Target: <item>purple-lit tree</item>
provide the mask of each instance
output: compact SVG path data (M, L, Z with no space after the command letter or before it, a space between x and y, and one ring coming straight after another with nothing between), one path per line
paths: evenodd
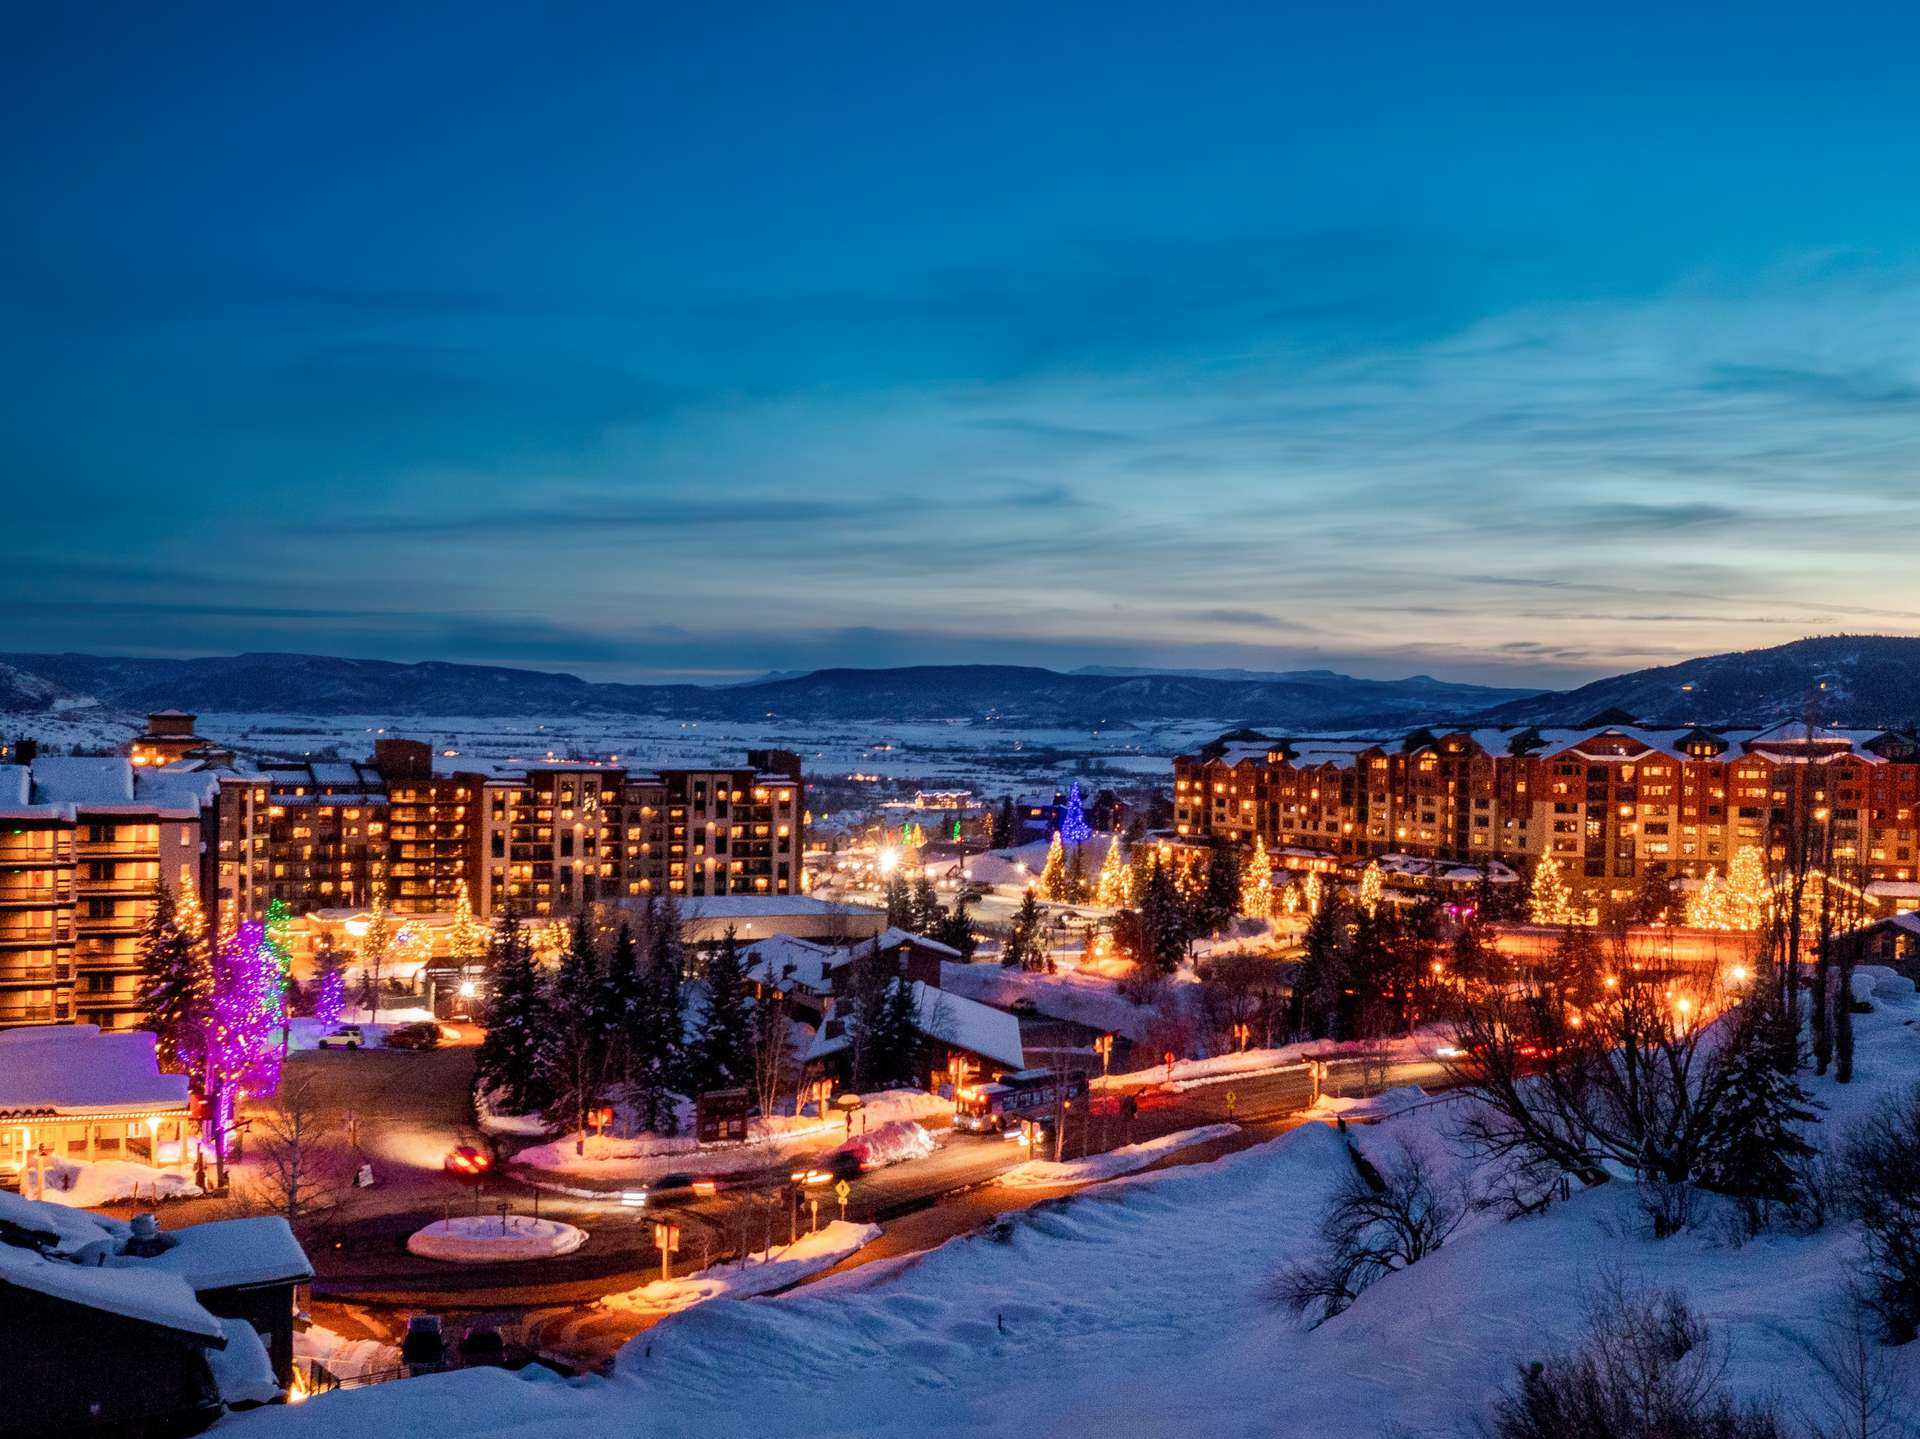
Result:
M338 967L323 972L317 977L313 1005L313 1016L323 1031L330 1031L337 1026L344 1008L346 993L344 970Z
M1069 846L1076 846L1086 843L1092 836L1091 827L1085 817L1082 793L1080 783L1076 778L1071 784L1064 810L1059 832L1061 840Z
M284 1023L280 965L260 923L242 924L219 949L213 961L213 978L204 1027L203 1088L212 1112L216 1150L224 1182L226 1138L241 1091L259 1097L271 1095L278 1086L282 1053L275 1033Z

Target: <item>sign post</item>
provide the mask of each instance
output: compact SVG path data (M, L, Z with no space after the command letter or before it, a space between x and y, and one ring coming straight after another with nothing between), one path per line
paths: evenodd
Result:
M671 1255L678 1250L680 1243L680 1226L673 1222L657 1222L654 1226L654 1241L661 1254L662 1274L662 1282L671 1279L670 1271Z
M849 1183L844 1179L840 1179L834 1186L834 1193L839 1205L840 1219L845 1222L848 1199L851 1192Z

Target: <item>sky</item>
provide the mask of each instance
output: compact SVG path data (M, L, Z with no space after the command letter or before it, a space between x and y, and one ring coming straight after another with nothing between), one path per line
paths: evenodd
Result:
M735 679L775 669L947 662L1331 668L1538 686L1824 632L1920 632L1920 183L1920 14L1903 5L1134 5L36 6L9 12L0 67L0 650L192 655L264 650L499 663L622 679Z

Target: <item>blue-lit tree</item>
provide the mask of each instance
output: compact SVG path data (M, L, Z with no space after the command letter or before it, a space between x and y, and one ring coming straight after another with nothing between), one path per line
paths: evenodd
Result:
M1071 784L1064 811L1059 833L1063 843L1076 847L1092 838L1092 830L1085 817L1082 793L1078 779Z

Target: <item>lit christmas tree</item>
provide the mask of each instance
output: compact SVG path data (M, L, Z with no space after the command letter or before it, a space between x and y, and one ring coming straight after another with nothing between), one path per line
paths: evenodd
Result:
M1575 907L1571 890L1556 859L1551 854L1542 856L1535 869L1528 899L1529 920L1534 924L1561 926L1585 921L1586 916Z
M360 967L362 992L372 1013L368 1017L373 1023L378 1021L379 993L381 969L388 956L394 937L393 925L386 909L387 893L383 874L376 868L373 882L368 922L358 941L357 952Z
M1384 884L1383 876L1377 861L1370 861L1362 873L1359 891L1359 903L1370 917L1374 914L1382 900Z
M1759 846L1744 846L1736 850L1729 865L1726 883L1726 915L1728 928L1752 932L1761 929L1768 921L1773 902Z
M1254 848L1244 867L1241 894L1241 912L1250 917L1266 919L1271 917L1274 899L1271 878L1271 864L1264 847L1263 839L1256 835Z
M1290 883L1282 890L1281 899L1283 914L1290 917L1297 913L1301 904L1301 894L1298 886Z
M337 966L320 971L315 981L313 1016L325 1033L337 1026L345 1006L346 990L344 968Z
M1097 876L1095 898L1097 904L1114 908L1125 908L1132 900L1132 869L1121 860L1121 842L1117 835L1110 840L1105 859Z
M1720 879L1717 869L1709 868L1708 872L1688 898L1686 905L1686 922L1689 927L1707 929L1729 929L1729 899L1726 887Z
M1322 900L1322 885L1318 874L1310 871L1305 877L1302 886L1302 902L1308 915L1313 917L1319 913Z
M458 884L455 909L449 940L449 954L456 959L467 963L483 959L488 953L492 936L490 927L476 918L471 903L467 882L463 877Z
M280 973L261 924L249 922L240 926L215 956L204 1038L203 1088L213 1102L216 1135L224 1137L242 1091L257 1097L273 1094L279 1081L281 1051L274 1034L284 1023Z
M1043 898L1057 902L1063 900L1066 883L1066 871L1065 856L1061 833L1057 831L1053 834L1039 881L1039 887Z
M1077 778L1070 786L1059 833L1060 838L1067 844L1078 846L1092 837L1092 830L1085 817L1081 788Z

